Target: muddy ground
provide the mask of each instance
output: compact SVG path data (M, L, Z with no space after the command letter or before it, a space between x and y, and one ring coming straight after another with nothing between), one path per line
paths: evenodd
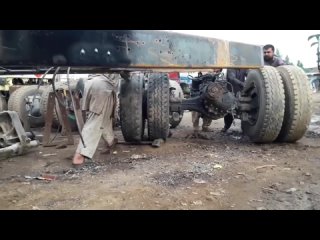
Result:
M25 155L0 161L0 209L164 209L246 209L250 210L275 209L320 209L320 93L314 95L314 115L309 129L304 138L294 144L254 144L241 135L239 120L227 135L220 133L223 123L222 119L212 123L213 132L205 135L206 139L185 139L191 131L191 114L186 111L182 123L173 131L173 136L158 149L147 145L142 146L118 144L113 154L103 156L98 149L93 162L88 162L84 168L76 170L71 167L71 159L77 146L69 146L64 149L40 146L31 150ZM121 140L121 131L116 131L117 136ZM58 142L63 141L57 136ZM77 142L79 137L74 135Z

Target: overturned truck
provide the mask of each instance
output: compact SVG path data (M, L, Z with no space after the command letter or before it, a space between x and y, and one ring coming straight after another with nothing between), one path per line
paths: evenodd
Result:
M31 73L43 73L51 69L48 73L54 73L59 66L59 73L64 73L69 69L71 73L97 73L130 71L130 78L122 80L120 92L120 117L122 133L127 142L139 142L143 140L146 127L149 140L154 140L159 138L166 139L169 131L169 119L170 113L175 112L181 113L185 110L197 111L214 119L222 118L225 114L230 113L241 120L241 126L243 131L253 142L266 143L277 141L282 142L294 142L298 140L305 134L311 118L312 99L307 77L301 69L294 66L285 66L277 67L263 66L263 59L261 46L162 31L121 30L0 30L0 74ZM245 86L240 95L235 96L228 89L226 80L218 79L207 84L199 96L181 100L177 100L170 97L169 79L166 73L173 71L210 71L215 68L238 68L249 69ZM149 72L147 84L143 72Z

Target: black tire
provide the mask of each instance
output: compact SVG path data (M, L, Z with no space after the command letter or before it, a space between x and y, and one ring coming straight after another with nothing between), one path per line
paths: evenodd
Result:
M169 80L167 74L158 73L151 74L148 81L147 96L147 105L148 127L148 132L149 140L161 139L166 140L168 136L169 132Z
M4 111L8 110L8 106L6 98L2 96L0 96L0 112L3 111Z
M311 120L312 110L312 94L309 85L308 77L306 75L301 69L295 66L287 65L289 66L281 66L277 67L278 72L279 72L284 84L285 96L285 111L283 123L281 130L276 140L280 142L295 142L303 137L308 128Z
M274 141L277 137L281 129L284 116L285 100L284 90L282 80L276 68L270 66L266 66L258 70L251 70L248 74L245 84L245 90L242 92L243 96L252 97L252 106L256 106L256 110L249 113L251 121L245 121L242 118L241 126L244 133L255 143L269 143Z
M11 94L8 101L8 110L17 112L22 122L22 125L28 118L28 114L26 106L26 97L36 95L34 94L39 94L41 98L43 91L43 86L40 86L39 90L37 85L29 85L25 86L22 86ZM44 118L42 114L38 117L34 117L30 116L29 121L30 127L40 127L44 126ZM40 107L41 109L41 104Z
M52 85L49 85L45 87L44 88L41 100L41 111L43 116L46 116L47 112L47 108L49 93L54 91L53 90ZM61 125L59 119L63 119L60 111L58 109L60 108L57 108L53 113L53 119L52 124L53 128L59 128ZM75 115L71 112L68 113L68 118L71 129L71 131L76 131L77 129L77 124L75 119ZM67 83L61 82L56 82L55 85L55 89L61 89L68 90L68 86ZM71 91L75 90L76 88L76 81L71 81L70 84ZM56 106L58 105L58 101L56 99Z
M130 142L141 142L143 138L144 132L144 124L143 113L142 104L143 106L144 81L143 74L137 73L132 73L129 81L121 79L120 94L120 118L121 130L125 141Z

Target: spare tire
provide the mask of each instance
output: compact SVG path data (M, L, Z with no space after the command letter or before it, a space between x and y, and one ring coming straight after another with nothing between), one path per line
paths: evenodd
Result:
M37 85L25 85L27 86L22 86L16 90L10 95L8 103L8 110L17 112L23 124L29 117L30 127L40 127L44 126L44 118L41 112L41 101L43 90L43 86L38 87ZM35 96L33 106L28 103L33 100L33 96ZM31 109L34 114L28 117Z
M282 80L276 68L269 66L264 66L263 68L249 71L245 84L244 90L241 92L242 96L251 98L250 105L251 110L247 112L247 119L244 119L242 112L242 119L241 126L243 131L253 142L260 143L268 143L272 142L277 138L282 126L284 116L285 100L284 90Z

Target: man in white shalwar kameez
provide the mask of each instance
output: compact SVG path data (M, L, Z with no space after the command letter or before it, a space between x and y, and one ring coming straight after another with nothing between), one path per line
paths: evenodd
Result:
M84 141L84 146L81 140L80 141L73 159L73 165L80 166L85 162L85 158L91 159L95 153L101 137L105 140L107 150L110 149L115 145L115 141L113 129L113 118L116 117L115 114L117 102L117 93L121 77L119 74L97 74L95 75L89 75L88 81L85 84L82 102L82 110L87 111L87 118L82 130L82 137Z

